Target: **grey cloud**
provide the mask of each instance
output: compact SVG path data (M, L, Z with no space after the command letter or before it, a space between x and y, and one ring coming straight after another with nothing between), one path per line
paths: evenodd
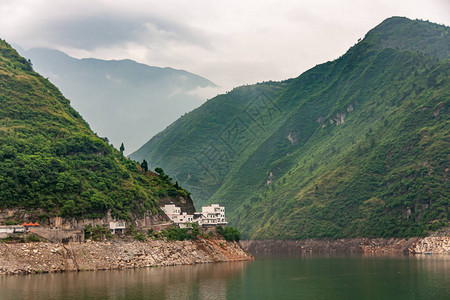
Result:
M37 28L40 38L47 43L59 46L88 50L92 50L96 48L115 46L121 44L129 42L145 43L145 44L173 42L184 44L192 44L201 47L209 48L209 39L202 31L184 26L171 21L162 19L145 17L123 17L103 15L92 15L74 19L54 20Z
M40 28L42 38L53 44L58 44L67 47L71 47L81 49L91 50L98 47L110 46L136 39L136 32L144 30L143 24L131 20L124 20L102 16L92 16L90 17L47 24Z
M296 76L316 64L339 57L359 38L386 18L395 15L426 19L435 22L449 24L449 0L431 0L424 4L422 0L380 0L376 1L366 0L357 1L349 0L336 1L326 0L286 0L282 1L260 0L218 2L207 0L191 1L169 0L129 0L125 1L109 0L66 0L62 1L44 0L0 0L0 37L21 45L25 48L44 47L63 50L75 57L94 57L106 59L121 59L128 58L151 65L166 66L188 70L207 77L222 86L229 87L268 79L279 80Z

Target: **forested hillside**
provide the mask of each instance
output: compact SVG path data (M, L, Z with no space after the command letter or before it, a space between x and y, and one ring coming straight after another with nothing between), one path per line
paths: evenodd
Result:
M176 185L155 175L144 175L137 164L126 158L104 140L95 135L90 129L88 125L55 86L35 72L29 62L18 54L6 41L0 40L0 208L20 207L35 212L38 218L43 219L52 216L87 218L100 217L111 211L112 215L119 218L129 220L148 211L154 214L159 214L158 201L162 198L182 196L188 198L187 192Z
M450 95L449 72L450 40L448 27L427 22L393 16L377 26L340 58L314 67L296 78L281 82L269 82L237 88L230 92L212 99L199 108L178 120L130 156L138 160L147 159L152 167L159 166L171 174L193 194L196 204L217 202L227 206L228 221L242 231L247 238L268 239L336 238L361 236L386 237L395 236L404 237L421 235L448 225L450 190L448 179L450 146L449 141L450 124L448 114Z

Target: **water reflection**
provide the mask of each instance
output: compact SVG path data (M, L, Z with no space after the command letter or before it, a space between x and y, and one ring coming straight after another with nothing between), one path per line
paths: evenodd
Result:
M23 276L6 276L0 277L0 299L128 299L226 299L226 282L230 277L237 276L242 273L249 263L245 262L235 262L231 263L208 264L188 266L179 266L159 268L151 268L135 270L107 271L54 274L47 274Z
M116 271L109 271L0 277L0 299L190 299L348 299L450 299L450 256L427 255L405 256L390 256L368 255L364 256L332 255L313 255L287 256L278 255L274 256L260 256L253 262L241 262Z

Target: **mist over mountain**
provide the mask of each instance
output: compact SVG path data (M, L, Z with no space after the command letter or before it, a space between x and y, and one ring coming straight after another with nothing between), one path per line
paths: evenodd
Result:
M125 154L135 150L147 140L184 114L199 106L206 100L205 93L217 87L214 83L204 78L186 71L169 68L153 67L130 60L112 60L108 61L90 58L84 59L73 58L58 50L38 48L26 50L14 45L20 54L31 61L35 70L54 83L71 102L73 106L84 118L89 124L93 131L104 137L108 137L109 141L118 149L123 141L125 148Z
M450 28L429 22L398 17L392 17L382 22L338 59L317 66L292 79L280 82L267 82L240 87L210 100L197 109L179 119L135 152L130 157L137 160L146 159L152 167L161 167L191 192L196 205L207 203L221 203L227 207L228 221L243 231L247 238L258 239L336 238L361 236L374 237L404 237L422 235L447 225L450 217L449 151L450 62Z

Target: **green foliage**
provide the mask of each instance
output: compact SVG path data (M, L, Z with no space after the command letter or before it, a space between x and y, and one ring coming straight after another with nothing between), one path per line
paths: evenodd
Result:
M0 243L25 243L26 240L22 234L11 234L6 237L7 238L0 239Z
M4 41L0 39L0 208L21 207L43 213L46 217L57 216L83 218L95 218L103 216L109 211L116 218L128 220L147 211L157 212L158 200L170 194L188 195L181 187L177 188L158 178L142 175L134 162L126 158L118 151L108 144L108 140L97 136L90 130L89 126L70 105L57 88L32 70L31 65Z
M162 180L168 183L171 183L172 182L172 178L171 178L167 175L165 173L162 168L157 167L156 169L155 167L155 171ZM176 182L176 186L178 186L178 182Z
M447 225L449 221L450 187L448 183L450 126L448 114L450 96L449 27L397 17L388 19L371 31L339 59L316 66L296 78L280 82L267 82L238 88L207 101L204 105L179 119L130 156L136 159L147 159L159 165L191 192L198 206L208 203L221 203L227 207L228 222L241 230L246 238L273 239L339 238L364 236L371 237L408 237L421 235Z
M138 241L141 241L142 242L147 240L145 234L141 232L135 232L133 236L134 239Z
M198 226L191 229L189 228L180 228L176 226L177 227L173 227L166 230L161 231L160 235L163 237L167 238L167 240L172 241L170 240L177 241L190 240L195 239L198 235L199 233Z
M231 227L229 227L229 226L224 229L221 225L216 228L216 232L221 235L222 235L225 240L228 241L238 241L241 239L241 235L238 229Z
M122 142L119 150L122 155L123 155L123 153L125 149L124 145Z
M107 239L111 239L112 237L110 230L99 225L94 226L90 225L86 225L85 228L85 239L90 239L96 241Z
M7 220L6 222L5 220L5 225L16 225L20 224L20 222L15 220Z
M200 234L200 230L198 224L196 223L191 223L191 234L193 238L195 238Z
M26 238L27 242L39 242L42 240L38 237L40 236L35 235L31 234L33 235L30 235Z
M142 168L144 174L147 174L148 168L148 164L146 160L144 159L141 164L141 168Z

